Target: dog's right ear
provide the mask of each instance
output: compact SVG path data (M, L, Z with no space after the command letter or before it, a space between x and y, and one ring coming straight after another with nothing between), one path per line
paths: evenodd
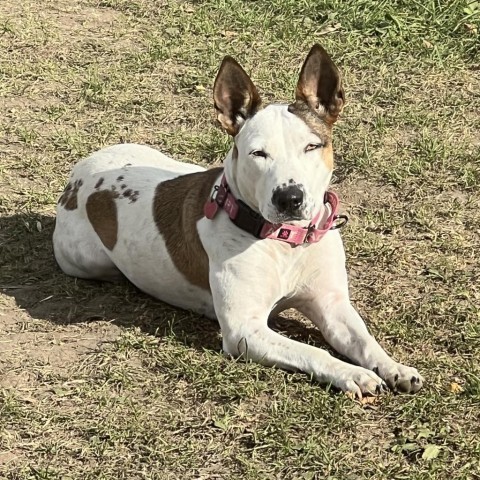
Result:
M235 59L227 55L223 60L215 81L213 93L215 108L217 112L217 118L221 125L230 135L235 136L246 119L254 115L260 106L261 99L255 86L248 75Z

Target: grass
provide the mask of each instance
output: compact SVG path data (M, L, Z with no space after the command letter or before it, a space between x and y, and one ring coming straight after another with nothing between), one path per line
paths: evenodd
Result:
M0 477L10 480L219 478L352 479L480 479L480 331L479 286L480 76L479 51L480 3L475 1L295 0L256 1L104 0L57 1L5 0L0 4L0 93L2 104L0 133ZM380 342L396 359L418 367L428 382L417 396L386 395L364 406L309 381L305 376L224 359L217 324L154 301L127 284L109 285L66 278L55 266L50 244L56 200L75 161L106 144L128 141L150 144L186 161L211 165L222 160L230 142L213 124L211 86L223 55L235 55L258 83L265 99L290 100L301 63L310 46L317 41L325 46L343 71L348 103L335 134L336 162L335 183L352 221L344 231L353 301ZM289 312L275 322L283 333L315 344L321 343L318 332Z

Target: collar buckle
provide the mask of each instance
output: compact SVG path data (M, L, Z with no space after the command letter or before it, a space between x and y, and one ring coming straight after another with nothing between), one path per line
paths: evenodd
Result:
M349 219L347 215L343 214L339 214L334 216L332 227L331 225L330 230L334 230L342 228L348 223Z

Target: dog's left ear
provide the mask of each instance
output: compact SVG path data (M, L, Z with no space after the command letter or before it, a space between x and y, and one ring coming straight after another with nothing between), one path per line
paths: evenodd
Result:
M337 119L343 107L345 100L340 73L328 54L320 45L315 44L311 49L302 67L299 80L296 89L296 100L304 102L321 117L326 117L326 121L333 124Z
M222 126L230 135L235 136L246 119L254 115L260 106L261 99L255 86L248 75L236 60L229 56L226 56L222 63L214 84L214 102L218 120Z

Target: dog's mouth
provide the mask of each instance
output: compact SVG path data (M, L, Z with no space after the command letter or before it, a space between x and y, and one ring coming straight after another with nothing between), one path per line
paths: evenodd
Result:
M285 224L286 225L290 225L298 227L308 227L311 223L316 214L314 209L313 210L309 204L296 212L279 212L276 210L271 211L263 218L267 221L275 225ZM328 212L323 204L316 212L319 213L320 219L323 219Z
M291 215L282 214L276 213L278 214L273 215L269 218L265 217L267 221L273 224L289 224L297 226L302 223L309 222L310 219L301 212L297 214L289 214Z

